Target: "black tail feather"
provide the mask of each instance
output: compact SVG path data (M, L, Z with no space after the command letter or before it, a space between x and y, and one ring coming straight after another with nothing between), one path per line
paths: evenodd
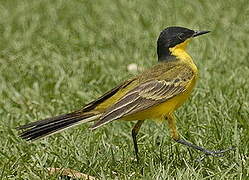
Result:
M20 133L20 137L26 140L33 140L41 138L55 133L65 129L72 126L82 123L95 120L100 116L92 113L85 113L73 112L75 113L71 113L58 116L34 122L21 126L16 129L20 130L24 130L24 131Z

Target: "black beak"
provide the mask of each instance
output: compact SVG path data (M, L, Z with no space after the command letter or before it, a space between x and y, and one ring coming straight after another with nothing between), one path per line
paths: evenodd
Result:
M195 31L192 37L196 37L210 32L211 31Z

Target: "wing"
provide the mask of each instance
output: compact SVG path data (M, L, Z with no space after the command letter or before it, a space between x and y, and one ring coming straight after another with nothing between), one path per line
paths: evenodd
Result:
M96 108L99 105L108 99L114 96L119 90L124 88L131 84L134 80L135 79L130 79L132 80L128 80L124 82L118 86L114 88L107 92L103 95L97 99L84 106L83 109L79 110L79 111L83 112L87 112L92 110Z
M117 102L112 106L106 110L99 120L92 128L94 129L98 127L114 120L142 111L166 101L182 93L186 90L190 83L193 78L194 74L190 68L185 68L181 67L180 69L175 69L176 67L167 72L166 75L163 75L164 79L158 79L150 80L141 84L130 91L125 95Z

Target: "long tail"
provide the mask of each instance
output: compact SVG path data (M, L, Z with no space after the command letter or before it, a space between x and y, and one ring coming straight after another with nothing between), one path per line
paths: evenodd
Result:
M101 114L87 113L78 112L74 112L72 113L66 114L38 121L34 122L21 126L16 129L20 130L24 130L20 133L20 137L26 140L34 140L51 135L59 132L66 129L74 126L80 124L96 120L101 116Z

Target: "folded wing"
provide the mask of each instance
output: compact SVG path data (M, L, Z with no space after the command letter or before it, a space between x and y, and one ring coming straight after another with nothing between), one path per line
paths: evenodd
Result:
M125 95L117 102L103 113L99 121L95 123L91 128L94 129L105 124L117 119L142 111L159 104L164 102L182 93L186 90L189 83L193 77L192 75L186 76L186 72L186 70L178 73L180 74L171 78L166 78L163 80L151 80L147 82L141 84L130 91ZM193 73L187 73L188 75Z

